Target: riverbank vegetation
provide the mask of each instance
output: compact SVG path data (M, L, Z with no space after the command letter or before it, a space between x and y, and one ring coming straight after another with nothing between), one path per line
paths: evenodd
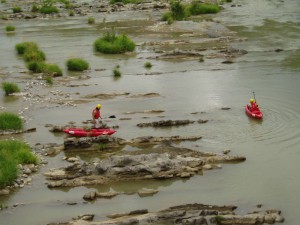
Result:
M72 58L68 60L67 61L66 63L68 70L73 71L83 71L88 69L89 67L89 63L86 61L82 59L78 58Z
M3 188L8 185L11 185L13 182L18 176L18 171L19 173L18 166L20 164L37 164L38 162L38 158L32 153L30 148L28 145L21 141L17 140L1 140L0 143L0 188Z
M16 83L8 82L4 82L3 81L2 86L3 91L4 89L5 95L8 95L14 93L20 92L20 88L19 87Z
M97 39L94 43L94 47L96 51L103 53L110 54L114 54L123 53L128 51L131 52L135 50L135 44L130 38L123 34L121 35L117 35L114 29L110 29L112 30L104 33L102 37Z
M221 9L219 5L213 4L209 4L201 2L196 0L189 4L184 4L179 0L174 0L170 2L171 7L169 11L164 14L163 13L162 19L163 21L167 21L169 25L170 24L177 20L177 21L186 20L188 17L197 15L204 14L218 13Z
M0 130L21 130L23 127L23 122L21 118L17 115L13 113L7 112L4 112L0 113Z

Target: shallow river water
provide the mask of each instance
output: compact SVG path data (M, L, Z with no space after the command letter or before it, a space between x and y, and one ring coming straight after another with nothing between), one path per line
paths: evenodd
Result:
M94 53L92 43L101 33L103 25L88 26L86 17L47 20L13 21L18 31L13 35L5 35L4 28L9 22L0 21L0 35L1 80L12 80L25 88L25 81L31 81L21 71L26 70L23 61L17 57L14 51L15 44L25 41L35 41L45 53L49 62L58 63L63 69L66 58L77 56L88 60L92 69L86 74L91 78L86 80L78 80L76 74L68 74L66 70L64 76L75 78L68 82L75 84L89 84L89 86L70 87L58 85L51 87L38 87L43 94L56 89L70 94L74 100L89 94L130 92L130 95L143 94L152 92L159 93L160 97L146 98L133 98L122 96L102 101L102 116L116 115L117 119L105 120L110 125L120 125L115 136L127 139L146 135L161 136L182 135L202 135L202 140L181 144L197 150L220 152L225 149L230 149L231 153L245 156L248 160L239 164L225 164L222 169L204 172L203 176L195 176L187 180L176 180L137 182L97 187L78 187L70 189L47 189L42 173L65 164L62 159L65 153L47 159L50 163L34 176L32 184L6 197L0 197L0 204L7 205L8 209L0 212L0 224L40 225L52 222L65 221L84 213L94 213L97 219L104 219L108 214L146 208L152 211L183 203L232 204L239 206L238 211L244 213L256 209L256 204L263 204L263 208L277 208L282 210L286 225L298 225L300 177L300 90L300 1L296 0L283 1L271 0L234 1L240 7L231 7L227 5L223 11L214 17L239 36L249 40L231 43L233 47L247 50L248 54L233 60L234 64L223 64L218 59L206 59L204 63L200 63L196 60L186 61L167 61L146 59L154 54L150 49L138 46L136 56L107 56ZM62 143L64 136L51 134L44 124L64 125L73 120L79 126L83 120L90 119L90 113L97 100L75 106L48 106L41 104L32 104L23 114L27 120L26 127L37 127L37 132L16 136L24 139L33 145L37 143ZM107 23L113 23L117 29L124 31L136 42L161 40L169 37L154 32L143 32L143 26L153 26L148 20L149 16L138 12L133 22L130 13L105 14ZM99 199L91 203L85 203L82 196L90 190L107 191L111 190L129 192L136 191L144 188L155 188L160 191L152 197L141 198L137 195L120 195L112 199ZM163 119L209 119L207 124L194 124L178 128L158 129L137 127L136 123L154 121ZM256 121L248 118L244 112L244 107L251 97L253 92L264 114L264 121ZM6 98L0 89L0 106L6 110L18 112L29 104L21 98ZM128 112L138 112L151 109L164 110L162 114L124 114ZM143 66L146 61L150 61L153 65L151 72L163 72L159 75L144 75L148 72ZM112 76L112 69L119 64L123 76L115 81ZM181 22L186 28L193 27L193 23ZM96 20L103 21L103 15L96 15ZM25 203L15 208L11 206L17 203ZM221 110L222 107L230 107L230 110ZM126 117L132 120L117 120ZM76 205L67 205L75 201Z

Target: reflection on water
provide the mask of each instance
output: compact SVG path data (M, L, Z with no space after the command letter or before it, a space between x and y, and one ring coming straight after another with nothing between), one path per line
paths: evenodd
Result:
M202 139L195 142L187 142L179 144L198 150L220 152L225 149L230 149L232 153L246 156L248 161L235 165L224 165L222 170L209 171L187 180L150 181L123 183L93 187L80 187L69 189L47 189L42 173L52 168L65 166L64 156L75 156L86 162L103 158L101 151L94 154L73 152L66 152L49 159L49 165L33 178L33 184L9 196L0 197L0 204L11 206L9 210L0 212L1 222L8 224L45 224L58 221L64 221L83 213L95 213L97 218L103 218L107 214L146 208L153 210L162 209L172 205L195 202L217 204L234 204L242 206L242 211L262 202L266 208L271 207L282 209L288 225L293 225L298 223L297 213L300 197L297 193L300 187L299 166L300 125L299 58L299 1L280 1L242 0L235 3L242 7L229 7L218 15L219 19L240 36L248 38L248 41L233 43L234 47L248 50L248 55L235 59L235 63L229 65L221 64L218 60L206 59L203 64L195 61L177 62L171 61L149 60L148 56L154 56L153 49L137 49L137 56L110 56L93 53L93 43L101 33L103 26L89 26L84 18L26 21L14 21L18 31L14 36L3 35L5 22L0 24L0 41L1 73L10 72L0 77L6 80L14 80L24 87L20 72L26 69L23 61L17 57L14 48L15 44L24 41L36 41L47 56L47 61L59 64L64 70L66 77L70 75L72 84L86 83L87 86L72 87L55 85L48 88L36 86L41 94L48 94L53 90L59 90L65 93L71 93L71 98L80 99L88 94L130 92L130 95L150 93L159 93L161 97L151 98L131 98L123 95L112 99L101 100L103 116L116 115L117 119L107 120L110 125L120 126L115 136L127 139L143 136L200 135ZM15 137L22 137L31 144L56 142L61 144L65 135L56 135L49 132L45 124L63 125L75 120L76 126L83 126L82 121L90 119L90 111L100 99L91 99L91 102L86 102L75 107L62 105L55 107L46 107L47 102L41 105L31 105L29 110L24 113L28 127L37 127L37 132ZM166 33L147 32L140 26L153 24L144 20L129 22L123 22L133 16L123 13L119 16L113 13L107 17L108 23L113 23L117 18L124 21L114 23L117 29L127 32L137 42L166 39ZM112 190L123 192L137 191L145 187L159 189L159 193L152 197L142 198L136 195L121 195L109 200L100 199L90 204L84 204L82 196L89 191L96 190L100 192ZM204 124L195 123L187 126L165 129L139 128L135 125L141 122L157 121L164 119L172 119L209 120ZM65 60L75 56L82 57L88 60L92 69L85 74L91 78L83 81L66 72ZM244 107L252 96L253 90L264 114L263 121L252 120L245 115ZM17 112L29 104L20 97L6 97L2 95L0 99L0 105L11 111ZM119 120L127 112L139 112L150 109L165 110L160 116L138 114L126 115L132 120ZM151 72L161 72L161 75L145 76L143 66L146 61L150 61L153 65ZM123 76L117 81L112 78L112 69L119 64ZM27 217L38 209L43 218ZM11 209L12 204L23 201L26 205ZM123 150L130 151L140 150L126 146ZM78 205L70 206L65 203L74 201ZM148 17L139 13L138 18ZM231 110L220 110L228 106ZM284 51L275 52L276 48ZM192 112L205 112L197 114Z

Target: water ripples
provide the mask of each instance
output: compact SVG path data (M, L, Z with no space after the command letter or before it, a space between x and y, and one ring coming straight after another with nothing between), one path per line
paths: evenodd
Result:
M293 105L289 102L283 102L278 99L273 99L274 103L271 107L267 109L261 108L264 113L264 119L260 122L261 126L253 134L253 138L257 141L262 141L266 144L282 144L286 147L295 145L300 143L300 128L299 130L300 113L296 110L295 105ZM254 121L250 121L253 123Z

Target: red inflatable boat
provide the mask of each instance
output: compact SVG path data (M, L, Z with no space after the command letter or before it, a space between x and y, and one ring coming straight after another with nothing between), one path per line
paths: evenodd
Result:
M263 114L258 107L257 110L251 111L251 107L248 105L245 106L245 111L247 115L253 118L260 119L264 118L263 117Z
M117 130L107 129L96 129L94 128L89 130L85 130L81 128L68 128L70 129L65 129L64 132L72 136L79 137L96 137L102 135L111 135L115 133L116 131Z

